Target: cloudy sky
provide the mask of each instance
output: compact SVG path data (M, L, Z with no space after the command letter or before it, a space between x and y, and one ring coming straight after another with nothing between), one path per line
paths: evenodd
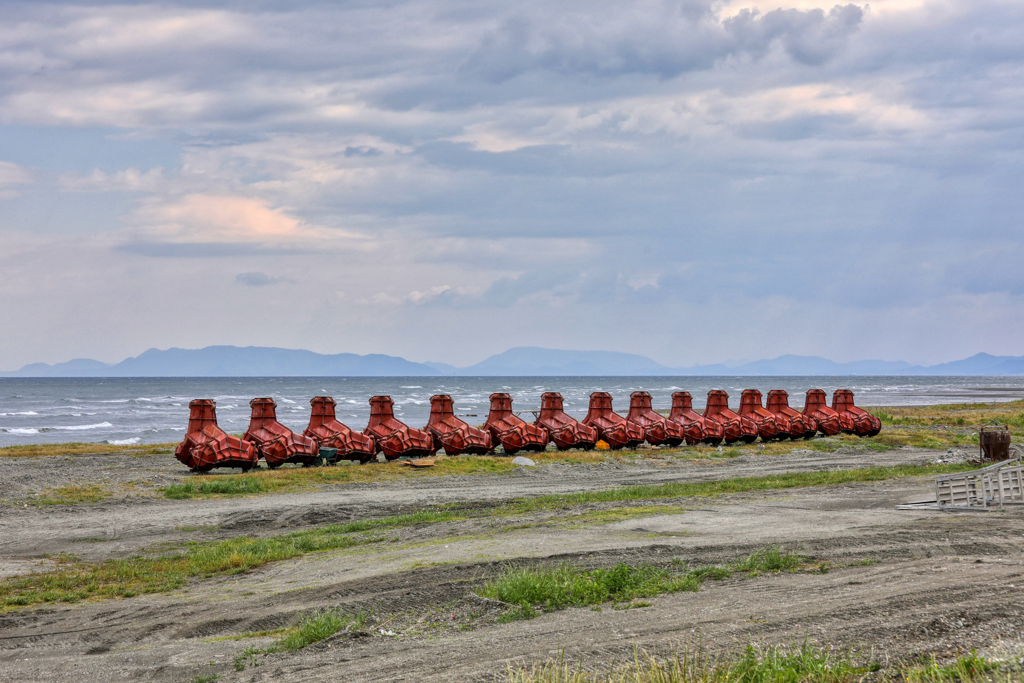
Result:
M674 366L797 353L847 360L875 358L933 363L976 353L1024 355L1024 5L1016 0L885 1L831 6L811 0L481 2L466 0L305 2L161 2L161 4L0 2L0 369L87 356L112 363L150 348L265 345L333 352L380 353L466 365L516 345L632 351Z

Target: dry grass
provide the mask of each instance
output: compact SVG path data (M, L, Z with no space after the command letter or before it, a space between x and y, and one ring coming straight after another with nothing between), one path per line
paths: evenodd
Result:
M434 467L414 468L405 466L399 461L384 463L372 463L360 466L350 465L305 468L300 466L285 466L275 470L263 469L242 474L213 473L190 478L183 483L167 487L164 494L170 497L198 497L212 495L233 495L304 490L324 485L391 481L404 478L488 474L506 474L515 469L509 458L489 456L436 456ZM243 486L234 484L241 481L250 482Z
M145 455L152 454L168 454L172 453L177 444L173 443L129 445L114 445L102 443L90 443L70 442L68 443L21 445L0 448L0 457L31 457L72 455L115 454Z
M880 418L884 425L905 426L928 426L971 427L976 429L992 419L1020 429L1024 429L1024 400L1009 402L993 403L951 404L928 406L865 408L870 412Z
M60 487L50 490L31 500L33 505L67 505L100 502L111 495L109 491L96 484L88 485L72 485Z

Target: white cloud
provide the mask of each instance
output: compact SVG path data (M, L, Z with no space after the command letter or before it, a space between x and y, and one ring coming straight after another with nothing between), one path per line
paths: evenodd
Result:
M20 192L17 186L29 184L34 182L33 174L26 168L10 162L0 161L0 200L8 199L12 199L19 196Z

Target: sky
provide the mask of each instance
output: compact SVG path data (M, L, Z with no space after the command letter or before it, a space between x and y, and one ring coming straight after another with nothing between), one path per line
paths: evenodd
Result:
M0 370L85 357L114 363L149 349L224 344L304 348L323 353L380 353L465 366L517 345L633 352L674 367L802 353L841 361L879 359L933 364L980 353L1024 355L1024 3L998 0L892 0L836 6L811 0L480 2L476 1L57 3L0 2Z

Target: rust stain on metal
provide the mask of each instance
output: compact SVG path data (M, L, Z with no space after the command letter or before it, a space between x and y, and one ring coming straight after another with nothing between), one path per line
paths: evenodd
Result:
M237 467L247 471L257 465L259 456L252 444L237 437L231 436L220 429L217 423L214 400L209 399L194 399L189 404L190 412L186 437L176 448L174 453L176 458L191 469L206 473L215 467Z
M757 425L758 433L762 440L766 442L775 439L786 439L790 434L781 432L773 414L765 409L762 404L762 393L754 388L742 391L740 407L738 412L741 417L749 418Z
M645 440L644 430L640 425L630 422L613 411L612 402L612 396L606 392L593 392L590 397L589 409L583 423L597 429L600 439L608 443L610 449L635 448Z
M492 450L492 441L489 433L485 430L473 427L455 416L452 396L446 394L431 396L431 410L428 423L424 428L433 437L435 450L443 448L447 455L472 454L484 454Z
M708 392L706 408L703 415L705 420L715 422L723 428L723 438L726 443L733 443L739 440L750 443L757 439L758 433L756 424L748 418L744 418L729 409L728 402L729 395L723 390L712 390Z
M881 423L879 419L866 411L854 405L854 395L851 390L840 389L833 392L832 408L839 416L844 432L864 437L877 435L881 429Z
M666 445L672 447L682 444L686 437L684 429L682 425L663 416L653 410L651 393L644 391L636 391L631 393L630 400L630 408L626 418L630 422L637 424L644 430L645 440L652 445Z
M564 412L562 394L555 392L545 392L541 398L541 409L534 424L548 431L551 442L555 443L557 449L562 451L574 448L580 448L584 450L590 450L594 449L598 440L598 433L596 429L576 420Z
M767 396L766 403L766 409L774 415L782 431L788 432L790 439L795 440L799 438L808 439L812 438L817 430L816 421L809 417L803 415L789 406L787 392L783 390L770 390Z
M702 441L709 444L714 445L721 443L724 437L724 428L716 422L706 420L692 408L692 395L685 391L677 391L672 394L672 407L670 412L669 419L678 423L683 426L687 444L693 445Z
M303 435L315 440L320 447L337 449L337 460L357 460L365 463L376 455L376 445L372 437L353 430L336 419L336 401L331 397L321 396L310 399L311 415L309 423Z
M421 457L433 455L435 451L433 436L425 431L409 427L396 418L393 411L394 402L389 395L371 397L369 401L371 408L369 422L363 433L375 437L378 452L383 452L387 460L393 460L402 456Z
M826 400L826 393L820 389L811 389L806 392L805 405L802 415L814 421L816 426L816 430L826 436L834 436L844 429L837 412L828 407Z
M490 395L490 410L484 426L489 432L494 445L501 444L506 455L512 455L521 450L537 452L545 450L549 439L547 430L539 426L527 423L512 412L512 398L508 393L498 392Z
M276 420L276 403L272 398L263 397L250 400L251 414L249 427L242 438L252 443L260 457L264 459L272 470L285 463L294 462L306 465L311 464L318 459L318 445L313 439L296 433Z

